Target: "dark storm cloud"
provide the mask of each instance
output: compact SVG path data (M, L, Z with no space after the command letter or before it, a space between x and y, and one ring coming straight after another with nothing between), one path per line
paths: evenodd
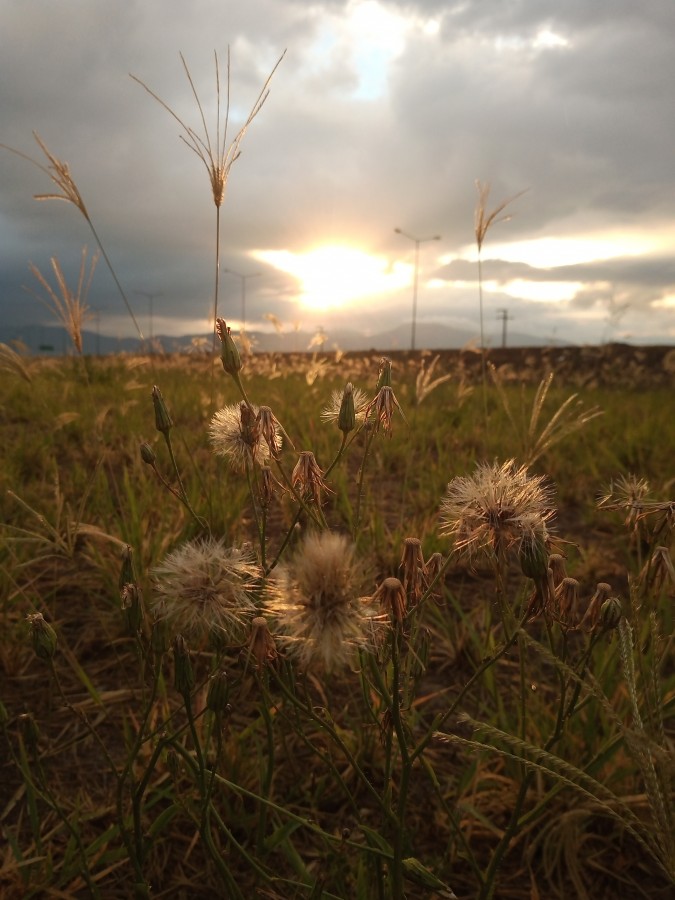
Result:
M488 235L494 242L615 230L670 229L674 235L675 185L672 148L675 125L671 91L675 78L675 5L664 3L521 0L517 2L381 1L380 7L398 15L379 97L360 98L365 66L377 64L377 52L358 54L359 32L343 32L359 3L261 0L223 4L208 0L191 2L66 0L54 5L32 1L2 3L0 71L0 141L40 158L30 132L37 130L55 155L68 161L96 225L132 299L136 290L161 291L163 313L181 320L207 315L212 287L214 207L204 166L179 140L180 126L128 74L137 75L195 129L201 122L178 53L184 52L211 129L214 119L214 45L224 73L228 41L232 50L232 137L284 47L289 50L272 83L270 97L242 143L242 156L234 165L223 211L223 267L265 273L250 285L249 317L271 312L290 322L296 316L297 281L246 256L251 249L302 249L346 239L371 251L410 262L412 247L392 231L396 225L415 235L442 234L439 252L457 252L473 243L474 179L490 180L494 202L528 188L513 206L513 219ZM94 242L79 214L64 204L36 204L31 195L50 189L47 179L24 161L0 152L0 301L5 318L27 313L23 293L29 259L43 267L53 253L76 270L81 246ZM487 278L589 282L573 302L524 306L529 318L568 315L572 334L576 311L609 304L612 294L650 315L639 326L667 335L674 310L651 305L674 291L673 267L667 257L654 255L538 270L516 263L487 261ZM409 313L408 290L364 303L374 321L383 309L405 320ZM98 307L123 312L102 264L95 285ZM457 260L437 274L446 280L471 281L470 265ZM449 303L428 292L420 315L441 314ZM453 307L473 316L471 292L453 294ZM223 295L236 309L237 287L223 278Z

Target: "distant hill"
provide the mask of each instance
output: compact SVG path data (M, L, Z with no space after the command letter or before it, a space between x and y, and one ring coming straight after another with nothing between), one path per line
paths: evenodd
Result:
M345 351L358 350L406 350L410 348L411 336L409 323L375 334L365 334L357 331L344 329L328 330L322 349L328 351L338 348ZM63 327L32 325L10 328L0 325L0 342L10 344L18 340L22 342L32 354L59 355L72 352L72 344ZM416 349L459 349L477 341L475 333L460 329L454 329L439 323L418 323L416 333ZM315 333L287 331L282 334L252 331L247 335L258 352L302 352L322 346L316 342ZM138 352L141 346L138 338L116 338L85 330L83 334L83 347L86 355L105 355L123 352L128 353ZM158 335L154 338L155 348L167 352L185 351L201 347L210 348L212 340L211 334L195 334L176 337ZM509 335L509 346L530 347L543 346L547 342L528 334L513 331ZM492 341L492 346L499 346L499 342ZM557 341L557 346L565 343Z

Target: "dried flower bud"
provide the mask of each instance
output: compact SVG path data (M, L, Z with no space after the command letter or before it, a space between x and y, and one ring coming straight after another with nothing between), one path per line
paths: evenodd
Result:
M221 342L221 352L220 356L224 371L233 376L237 376L242 368L242 363L239 351L231 335L231 330L226 324L225 320L221 318L216 318L216 328L218 336Z
M411 605L416 605L420 600L424 590L425 567L420 540L410 536L404 540L403 552L400 564L403 585Z
M281 433L283 430L269 406L261 406L258 412L257 421L259 432L269 448L270 454L274 459L278 459L281 451Z
M154 408L156 429L167 437L169 432L173 426L173 422L160 390L155 384L152 389L152 399Z
M309 494L318 506L321 502L321 492L328 489L323 479L323 473L311 451L301 451L291 476L291 482L294 488L298 489L301 494Z
M270 632L267 621L263 616L256 616L251 623L251 632L248 644L248 649L249 657L254 663L257 668L262 668L275 662L278 656L273 636Z
M42 613L38 613L27 615L27 620L29 624L31 640L34 652L39 659L46 661L52 660L56 652L57 642L57 636L55 631L51 625L45 620Z
M576 627L580 620L580 586L579 581L571 577L565 577L555 589L554 596L555 613L556 617L563 626L568 627Z
M128 631L132 636L138 634L141 628L144 614L141 590L136 583L131 582L124 585L120 593L121 597L122 608L125 614L126 622Z
M442 568L444 563L443 555L439 552L434 552L425 563L425 584L427 588L434 583ZM440 592L437 585L434 590L434 594L439 594Z
M391 377L392 369L392 364L391 360L385 357L382 357L380 363L376 388L376 394L383 386L391 387L392 381Z
M375 431L379 431L381 426L385 433L391 434L392 428L392 420L394 412L397 408L405 423L405 417L391 386L384 385L378 391L376 395L366 408L365 415L367 421L372 411L374 420L373 424Z
M274 494L274 489L275 481L271 470L268 465L262 465L260 472L261 476L260 497L260 504L264 509L268 509L271 504Z
M640 579L647 584L651 582L651 586L656 593L660 593L666 584L670 583L671 587L675 587L675 567L668 547L664 546L657 546L652 555L645 565L640 575Z
M553 553L548 558L548 567L552 570L553 583L556 588L566 576L565 558L561 554Z
M596 585L596 590L578 627L582 630L592 632L597 628L600 620L600 614L603 603L610 596L612 588L609 584L601 582Z
M127 544L122 551L122 560L118 585L121 594L126 585L136 582L136 578L133 563L133 550L131 546Z
M372 598L373 602L379 603L380 607L387 612L392 620L402 624L406 616L407 602L405 590L400 580L395 577L388 577L380 584Z
M150 444L147 441L140 444L140 453L142 461L147 465L154 466L156 462L156 456L154 451Z
M338 417L338 428L346 435L356 428L356 416L353 386L351 383L347 383L344 389Z
M208 709L215 713L217 716L221 716L228 710L229 686L229 681L226 672L221 670L212 676L209 681L206 704Z
M250 448L251 456L255 457L255 451L260 439L260 431L259 420L252 408L243 400L240 404L240 430L242 439L246 445Z
M622 607L620 599L615 596L604 600L600 609L599 626L603 631L610 631L617 628L622 616Z
M187 645L182 635L178 634L174 640L174 684L176 691L184 697L190 694L194 686L194 674L190 658L190 653Z

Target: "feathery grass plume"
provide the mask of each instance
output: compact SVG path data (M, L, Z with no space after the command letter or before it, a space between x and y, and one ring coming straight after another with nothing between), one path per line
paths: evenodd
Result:
M478 255L479 293L480 317L480 331L481 349L484 349L483 308L482 273L482 249L485 238L490 228L499 223L509 221L513 216L504 212L509 205L526 192L522 191L504 200L488 212L487 205L490 189L490 182L482 182L476 179L475 183L478 194L474 217L474 231Z
M308 533L291 558L276 569L269 587L270 593L265 602L266 611L276 621L279 631L278 642L305 668L321 667L329 671L346 666L353 661L359 648L368 647L373 641L377 622L373 608L360 594L365 582L364 568L356 556L355 547L344 535L324 531Z
M522 422L518 421L512 410L508 395L504 388L499 372L492 363L488 363L488 369L507 417L521 446L520 456L529 467L554 445L564 438L577 431L593 419L604 413L597 406L585 409L577 393L570 395L558 408L544 425L538 430L541 413L554 377L552 371L540 383L528 416L526 408L522 410Z
M423 401L427 397L437 388L453 378L453 373L449 373L433 378L433 374L440 357L438 353L431 361L428 366L422 364L416 376L415 389L415 405L419 406Z
M57 285L56 291L35 265L30 262L29 269L48 295L44 298L36 294L37 298L57 319L65 329L79 354L83 354L82 327L93 316L86 302L99 256L96 252L90 260L89 272L87 275L87 249L85 245L82 252L77 288L75 293L69 288L57 257L51 257L50 261Z
M526 466L517 467L513 459L501 464L479 464L473 477L458 476L450 482L441 505L441 523L440 534L454 536L456 548L470 555L478 551L487 551L501 557L513 546L518 545L526 536L544 544L549 536L549 526L556 513L552 505L552 491L544 476L529 475Z
M47 159L48 165L43 165L22 152L3 144L0 147L29 162L47 175L56 186L60 192L34 195L34 199L41 201L48 200L63 200L70 203L78 209L87 222L116 285L141 341L144 337L125 292L120 283L110 260L106 252L77 186L71 174L68 164L60 160L51 153L37 133L33 131L33 136Z
M180 58L198 109L202 133L188 125L177 113L138 77L131 75L132 79L142 87L175 119L183 130L180 138L195 154L204 166L208 175L212 196L216 209L216 263L214 309L213 313L214 327L213 346L215 350L215 325L218 315L220 256L220 209L223 203L231 167L240 155L240 145L249 127L263 106L269 94L270 82L286 51L280 56L257 97L245 122L229 145L227 138L230 110L230 50L228 45L226 83L226 102L221 134L221 88L218 55L214 50L216 85L216 124L214 138L210 135L202 105L188 66L181 52Z
M173 633L180 633L193 640L203 641L210 636L219 637L233 643L243 640L249 621L256 615L256 607L250 595L261 575L261 571L251 550L225 546L223 540L210 537L186 542L171 553L152 572L154 589L153 606L156 619L165 620Z
M343 390L333 390L327 404L321 412L321 418L325 423L336 424L344 431L343 425L347 423L343 422L345 398L351 396L351 401L353 405L355 424L360 426L365 420L366 410L370 401L365 391L348 383Z
M219 410L213 415L209 428L209 434L214 453L227 459L235 472L244 473L248 462L263 465L270 457L270 448L268 442L261 440L262 434L257 420L258 410L255 406L252 412L243 401L239 404L229 405ZM276 419L272 424L273 442L275 446L281 447L281 433Z
M33 381L28 369L21 355L8 345L4 343L0 343L0 370L17 375L29 383Z

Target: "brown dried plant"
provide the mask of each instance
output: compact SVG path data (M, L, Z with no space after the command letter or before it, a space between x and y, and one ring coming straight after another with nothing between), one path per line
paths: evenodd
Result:
M130 303L107 254L95 227L79 190L71 174L69 165L59 159L49 151L46 145L37 133L33 132L34 138L47 159L48 164L44 165L26 154L7 145L0 143L0 147L29 162L47 175L58 188L58 192L50 193L34 194L34 199L41 201L48 200L63 200L75 206L83 216L87 222L116 285L141 341L145 339L134 314Z
M248 128L263 106L269 94L269 84L286 51L282 53L265 82L246 120L229 145L227 139L230 110L230 50L228 46L227 59L226 92L224 119L221 134L221 93L220 70L217 52L214 51L216 82L216 125L214 138L209 132L203 107L188 66L181 52L180 58L198 109L202 133L190 126L156 93L135 75L129 76L142 87L175 119L183 130L179 137L199 158L207 171L213 200L216 208L216 264L214 310L213 315L214 325L213 346L215 350L215 324L218 314L220 255L220 211L224 198L231 167L240 155L240 145Z
M66 330L79 354L83 354L82 328L85 322L92 317L86 300L100 254L95 253L91 259L87 275L87 246L82 251L77 288L74 293L68 286L58 258L54 256L50 260L57 286L56 291L34 263L29 263L29 268L46 293L46 298L36 294L37 298L53 313Z

